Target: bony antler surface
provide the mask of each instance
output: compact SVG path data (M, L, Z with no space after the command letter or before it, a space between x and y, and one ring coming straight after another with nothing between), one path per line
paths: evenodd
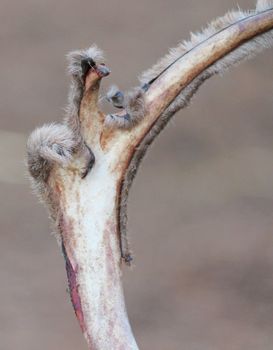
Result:
M109 74L109 70L103 63L99 64L98 60L103 60L101 53L97 48L93 47L87 50L74 52L69 55L69 71L72 77L72 82L67 115L63 123L45 126L34 131L28 140L28 166L37 192L50 209L51 216L55 223L65 259L71 298L77 318L88 342L90 349L107 349L120 348L133 349L137 348L131 331L126 312L121 281L120 260L120 247L117 229L116 213L117 209L116 194L119 171L115 168L118 164L117 157L107 150L106 143L102 145L100 138L104 125L104 116L97 107L100 80ZM88 169L92 174L87 175Z
M65 259L71 298L79 323L91 349L109 350L116 349L138 349L129 324L126 311L121 280L121 258L129 263L131 259L126 234L126 204L129 189L140 162L147 148L175 112L186 105L199 87L207 78L228 68L273 44L273 1L259 1L254 11L235 11L213 22L202 33L192 36L192 41L181 44L150 70L141 76L141 86L127 94L119 94L117 89L107 96L117 107L125 107L120 113L106 116L99 110L97 104L101 79L109 74L109 69L104 65L101 51L95 46L83 51L75 51L69 55L69 70L72 80L66 119L61 123L45 126L33 132L28 143L28 165L36 191L48 206L57 230Z

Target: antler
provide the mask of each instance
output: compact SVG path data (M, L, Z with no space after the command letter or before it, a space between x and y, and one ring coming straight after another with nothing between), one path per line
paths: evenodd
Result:
M131 259L126 237L126 204L129 189L140 162L148 147L176 111L185 106L201 84L212 75L219 73L273 44L273 3L269 1L258 1L256 10L245 12L240 11L232 12L213 22L201 33L192 36L192 40L181 44L141 77L141 86L125 96L117 91L109 98L119 107L126 107L119 113L106 116L97 107L100 82L103 77L109 74L108 68L102 62L103 58L101 53L95 46L88 50L75 52L70 55L70 72L72 76L72 83L68 115L63 123L43 127L35 131L30 137L28 144L28 160L29 168L36 190L48 207L56 227L65 260L71 298L77 317L90 349L137 349L127 316L124 300L121 276L121 264L122 258L129 264Z

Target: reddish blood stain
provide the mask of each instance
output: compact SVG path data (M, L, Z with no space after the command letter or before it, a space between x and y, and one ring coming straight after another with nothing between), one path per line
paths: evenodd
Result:
M63 242L62 245L62 249L65 260L67 275L71 301L73 305L76 316L80 324L80 326L82 330L84 333L86 329L84 319L81 302L78 291L77 279L76 273L77 275L77 269L74 270L70 261L68 257Z

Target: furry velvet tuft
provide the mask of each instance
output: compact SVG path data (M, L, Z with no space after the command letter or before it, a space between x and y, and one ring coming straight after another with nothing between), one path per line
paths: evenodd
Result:
M104 58L102 50L100 49L95 45L83 50L77 50L70 52L67 54L68 64L68 71L69 75L74 76L81 78L82 72L82 64L81 64L83 60L91 59L96 62L101 62Z
M144 118L145 114L145 107L144 92L142 88L136 88L131 91L127 92L124 96L123 103L122 107L126 110L127 114L125 116L121 116L114 114L110 114L106 116L105 120L105 124L107 127L114 128L114 127L124 129L129 129L137 124ZM112 100L117 93L119 91L116 87L112 88L108 93L108 98Z
M79 50L73 51L67 54L68 64L68 72L71 78L71 82L69 91L68 96L68 104L66 108L66 117L65 121L71 128L74 132L79 134L80 125L78 117L80 105L83 96L84 88L84 78L82 68L82 62L84 61L93 60L95 63L100 62L104 59L102 50L100 50L95 44L89 48L83 50Z
M106 97L107 101L112 103L114 107L119 108L124 108L124 95L116 85L112 85L108 90Z
M72 157L73 152L78 146L75 140L73 132L67 125L54 123L54 124L45 125L35 130L30 136L27 143L28 163L29 172L34 179L46 181L50 170L55 163L65 167L68 164Z

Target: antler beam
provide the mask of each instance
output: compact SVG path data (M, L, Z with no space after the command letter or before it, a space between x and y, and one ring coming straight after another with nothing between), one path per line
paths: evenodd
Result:
M87 341L90 350L134 349L138 348L130 327L125 307L121 276L121 266L122 258L129 264L131 259L126 236L126 205L129 188L142 158L148 146L176 111L186 106L200 85L212 75L217 74L273 44L273 5L271 1L259 1L256 10L246 12L236 11L214 21L201 33L192 36L191 41L181 43L151 69L143 74L140 87L125 95L116 90L113 96L108 98L120 106L126 107L119 113L106 116L100 111L97 105L101 79L110 73L109 69L104 65L101 51L94 46L88 50L72 52L69 56L69 68L72 78L71 90L67 116L63 123L45 126L33 132L28 142L28 166L37 193L49 209L56 228L65 259L71 298L75 312Z

